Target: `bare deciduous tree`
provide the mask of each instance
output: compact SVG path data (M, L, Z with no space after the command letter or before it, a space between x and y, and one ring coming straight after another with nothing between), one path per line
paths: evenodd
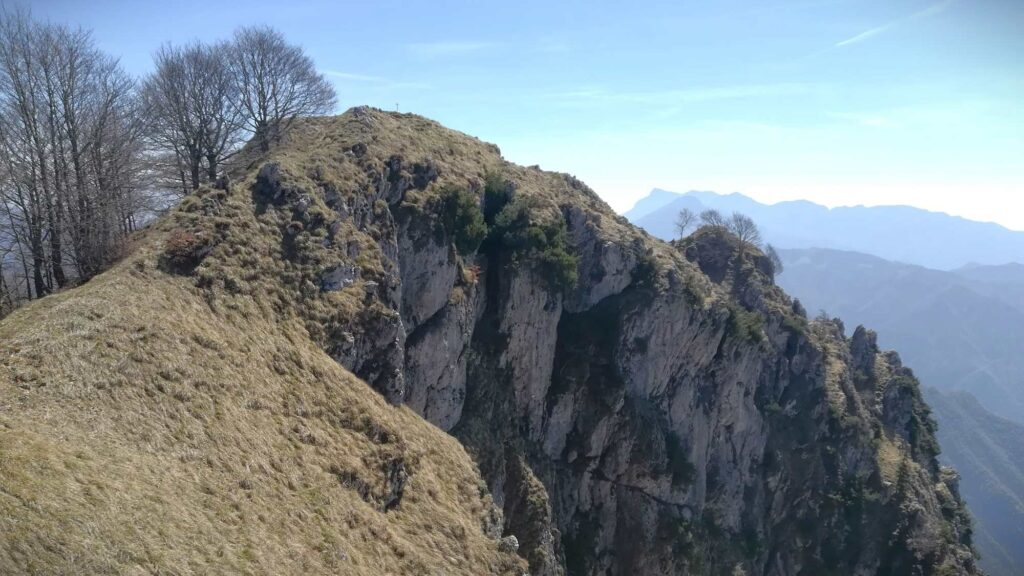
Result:
M771 244L767 244L765 248L765 252L772 266L773 275L781 274L784 270L784 266L781 258L776 249Z
M759 246L761 241L760 231L753 219L748 216L738 212L733 212L731 216L725 225L728 231L735 235L739 239L741 251L745 251L749 248Z
M330 83L316 71L313 61L297 46L288 43L281 33L267 26L244 27L236 31L230 52L230 72L246 128L252 132L262 151L268 151L270 145L298 116L324 114L331 111L335 104L335 92Z
M175 186L185 193L217 178L225 162L238 151L246 130L258 138L263 149L298 116L328 112L334 106L334 92L305 54L269 27L240 29L231 43L164 46L155 56L155 70L140 87L112 58L98 49L89 32L78 28L34 21L27 10L9 9L0 4L0 315L22 299L39 297L97 274L120 252L127 236L163 202L156 183L170 172Z
M205 181L215 181L221 164L235 152L240 141L243 118L237 105L237 95L223 55L231 50L225 43L214 46L193 43L182 47L164 46L154 56L156 69L143 83L142 93L145 114L149 120L147 134L157 148L172 152L177 162L177 174L189 190L196 190Z
M37 28L24 11L5 12L0 19L0 120L0 137L3 143L3 154L8 174L8 188L4 190L4 199L10 221L28 252L25 256L31 260L32 287L37 295L44 295L52 291L53 269L50 265L53 250L47 255L46 239L53 227L59 228L54 215L54 198L46 155L46 138L44 134L42 92L40 63L36 55L39 45ZM58 282L63 279L62 269L58 261Z
M707 209L700 213L701 226L721 227L725 226L725 220L721 214L721 213L713 209Z
M8 298L42 296L69 283L89 279L105 265L134 224L133 202L139 196L140 142L136 118L134 84L114 60L97 49L88 31L33 21L27 11L0 9L0 217L0 254L4 255L2 284Z
M682 238L686 236L688 230L696 223L697 215L691 210L687 208L683 208L678 214L675 223L675 227L678 237Z

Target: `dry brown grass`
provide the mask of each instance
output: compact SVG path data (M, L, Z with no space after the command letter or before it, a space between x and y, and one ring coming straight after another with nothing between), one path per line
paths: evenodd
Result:
M187 574L285 574L290 573L397 574L522 574L523 561L502 553L481 528L491 507L473 463L458 443L405 408L394 408L324 354L296 321L276 322L242 307L213 313L203 294L188 278L167 275L156 268L160 234L158 230L134 256L84 286L25 306L0 323L0 573L71 574L144 573ZM386 490L384 468L391 462L403 462L409 474L401 504L385 513L379 500Z
M0 573L79 574L148 573L522 574L525 562L504 552L482 530L493 510L476 468L457 442L404 408L394 408L322 352L328 339L366 308L369 280L386 282L391 271L373 230L345 221L335 233L346 245L324 243L326 226L296 226L288 210L256 210L251 192L260 163L238 169L230 191L203 189L137 238L135 253L83 287L30 304L0 322ZM506 164L495 147L418 117L367 110L303 123L269 159L280 164L285 183L309 195L309 216L330 215L325 196L328 191L347 199L371 196L372 176L392 154L435 163L441 176L435 186L408 194L408 205L423 205L447 182L479 190L486 173L500 172L555 217L563 204L582 204L611 216L599 226L606 239L636 244L642 234L614 216L592 192L570 177ZM359 265L361 278L341 291L322 292L313 284L321 271L336 264ZM384 511L390 489L386 472L400 463L409 476L399 505ZM652 257L687 266L673 250L659 243ZM365 158L355 161L347 151L357 143L368 144ZM380 200L369 208L384 216Z
M571 175L543 170L538 167L525 167L506 162L497 146L443 126L435 121L412 114L404 114L359 107L339 116L306 120L293 130L274 159L289 167L290 174L323 175L342 192L353 192L353 183L365 182L365 175L344 153L357 144L366 144L365 164L382 168L391 155L398 154L410 162L430 160L437 166L439 177L437 183L424 191L411 190L406 197L406 203L423 205L444 186L471 187L480 191L488 174L497 174L516 185L516 193L534 198L537 206L551 218L560 217L559 210L564 206L572 205L598 218L596 233L604 240L628 246L642 246L651 250L651 257L664 268L669 267L693 272L694 267L671 246L652 237L617 214L591 189ZM693 273L691 278L705 292L713 289L700 273Z
M908 451L905 446L902 447L898 444L900 439L891 439L886 435L881 438L878 445L877 462L883 480L892 484L897 482L901 465L912 465L916 467L918 465L908 458Z
M431 161L440 175L436 183L407 193L402 209L425 209L440 188L450 184L480 192L487 174L501 174L552 219L569 206L585 211L599 240L637 248L655 268L680 276L706 307L729 301L727 290L713 284L672 246L649 237L612 212L592 191L570 176L508 164L496 147L416 116L361 109L340 116L301 122L272 156L236 169L230 191L203 189L137 238L135 254L83 287L30 304L0 322L0 573L340 574L522 574L523 560L500 552L481 527L492 510L475 467L461 445L405 408L393 408L324 353L333 338L368 316L394 313L379 301L380 286L394 285L394 264L382 253L380 236L391 215L383 200L374 200L374 180L394 153L411 163ZM278 163L285 186L301 192L306 209L298 216L292 204L260 211L251 193L263 160ZM339 291L322 291L316 283L324 270L341 265L359 267L360 277ZM386 471L401 462L409 478L399 506L384 511L389 489ZM327 204L331 195L370 214L368 226L340 217ZM829 361L829 392L835 411L843 412L841 361ZM768 286L768 309L788 314L789 298ZM480 270L466 266L463 282L474 283ZM350 152L355 145L366 145L359 157Z

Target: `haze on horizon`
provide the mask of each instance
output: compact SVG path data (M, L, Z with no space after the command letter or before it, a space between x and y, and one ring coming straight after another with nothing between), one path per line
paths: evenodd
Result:
M693 189L739 192L763 202L802 198L829 206L905 204L1024 229L1024 10L1024 2L1013 0L817 0L727 1L705 6L662 3L562 2L558 3L441 1L428 3L315 1L283 4L262 0L245 4L191 0L144 10L127 0L43 0L27 3L37 17L90 28L103 49L120 56L127 71L140 76L151 68L151 55L162 43L225 38L238 26L268 22L302 45L338 88L339 110L363 104L421 114L499 145L509 160L577 174L620 212L655 187L682 192Z

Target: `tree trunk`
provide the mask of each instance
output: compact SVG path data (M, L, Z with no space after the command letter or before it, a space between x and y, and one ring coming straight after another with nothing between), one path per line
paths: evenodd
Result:
M218 164L216 155L208 155L207 158L207 171L208 181L212 183L217 180Z
M54 280L58 288L64 288L67 283L67 278L63 267L62 246L61 233L62 235L61 218L58 212L59 208L48 207L50 256Z
M270 148L270 140L269 127L267 122L262 120L257 122L256 130L254 135L259 142L260 150L264 153L269 152Z
M191 190L195 191L199 189L201 180L201 160L197 157L193 157L190 159L191 167L190 165L191 177Z
M37 298L49 294L50 288L47 284L43 274L46 263L43 254L43 250L41 234L34 230L30 248L32 255L32 265L33 281Z
M4 276L4 271L2 265L2 261L0 261L0 318L1 318L14 307L14 300Z

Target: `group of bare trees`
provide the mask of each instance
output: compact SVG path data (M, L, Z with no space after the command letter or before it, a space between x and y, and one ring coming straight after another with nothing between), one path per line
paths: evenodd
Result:
M0 12L0 278L0 306L11 306L18 297L39 297L68 284L74 278L87 278L98 272L122 238L137 225L137 214L143 201L141 172L138 167L143 152L133 83L114 59L98 50L88 32L55 25L33 22L25 12Z
M289 44L281 33L265 26L238 29L231 40L209 44L195 42L182 46L164 46L155 54L155 71L141 83L141 96L145 116L149 121L147 133L150 142L169 156L173 177L183 194L215 180L225 162L240 150L243 142L252 138L261 152L266 152L297 117L328 113L335 107L335 94L332 86L316 69L312 60L297 46Z
M739 212L734 212L728 217L723 216L719 211L712 209L703 210L699 215L688 208L684 208L678 213L675 225L677 233L680 238L685 237L691 229L699 227L711 227L724 228L738 238L744 246L760 246L761 240L760 230L752 218Z
M752 248L762 249L772 265L773 272L777 274L782 272L783 264L777 250L770 244L763 244L760 229L752 218L739 212L734 212L728 217L723 216L719 211L712 209L706 209L698 214L687 208L683 208L677 215L675 226L677 234L681 238L685 237L693 229L704 227L711 227L724 229L735 236L739 241L741 252L745 252Z
M244 129L251 133L263 151L267 151L272 141L276 140L296 117L328 113L335 107L335 93L332 85L317 72L311 59L297 46L289 44L281 34L268 27L250 27L237 30L228 51L230 75L237 96Z
M0 7L0 317L24 299L37 298L96 275L123 251L128 235L177 195L188 193L219 176L230 159L251 139L256 149L265 153L298 116L328 113L335 107L334 90L299 47L288 44L282 35L269 27L242 28L227 42L162 47L155 55L153 72L139 82L126 73L115 58L101 51L88 31L57 24L35 21L27 11Z

